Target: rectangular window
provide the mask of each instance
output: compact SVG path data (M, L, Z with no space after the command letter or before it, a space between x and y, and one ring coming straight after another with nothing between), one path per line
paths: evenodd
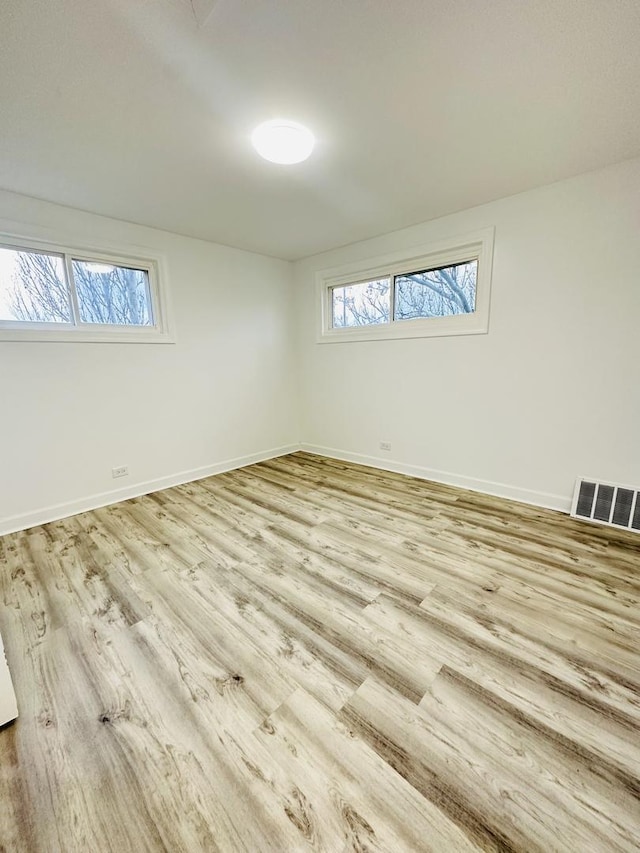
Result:
M0 340L36 340L154 342L168 341L166 306L160 286L158 260L116 257L109 254L93 254L61 247L17 245L4 240L0 245Z
M404 252L373 259L365 263L317 272L317 280L320 308L320 324L318 342L369 340L487 333L488 327L494 229L486 229L463 239L420 248L412 253Z

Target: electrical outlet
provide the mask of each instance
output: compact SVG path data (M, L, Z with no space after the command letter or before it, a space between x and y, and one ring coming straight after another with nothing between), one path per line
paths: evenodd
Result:
M386 451L391 451L392 447L391 442L385 441L380 441L379 445L381 450Z
M127 466L116 467L112 468L112 478L119 478L124 477L129 475L129 471Z

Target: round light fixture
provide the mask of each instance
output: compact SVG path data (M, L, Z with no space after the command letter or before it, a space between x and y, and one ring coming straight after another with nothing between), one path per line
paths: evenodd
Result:
M295 122L277 119L265 122L257 127L254 131L251 138L254 148L264 159L281 164L294 164L304 161L310 156L315 144L314 136L307 128Z

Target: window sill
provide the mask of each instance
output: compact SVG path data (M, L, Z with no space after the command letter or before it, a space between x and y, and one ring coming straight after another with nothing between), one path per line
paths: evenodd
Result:
M176 342L172 335L157 329L120 331L109 330L87 330L76 327L70 327L63 329L58 329L8 328L0 328L0 342L82 343L123 343L172 344Z
M317 336L317 343L341 343L346 342L386 340L488 334L488 323L474 315L457 315L453 317L433 318L413 321L396 321L391 324L381 324L377 326L365 326L348 329L330 329Z

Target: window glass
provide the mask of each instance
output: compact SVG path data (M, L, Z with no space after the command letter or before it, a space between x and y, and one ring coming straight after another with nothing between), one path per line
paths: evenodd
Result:
M366 258L361 263L351 262L331 269L317 270L315 276L318 301L317 343L345 341L370 341L486 334L489 326L490 296L495 232L492 226L477 232L427 245L417 246L380 256Z
M475 309L478 261L474 260L466 263L403 274L395 277L395 293L394 320L407 320L432 317L440 317L472 313Z
M0 321L47 323L73 323L63 255L0 247Z
M77 297L80 321L84 323L129 326L147 326L153 324L152 310L147 271L99 262L73 259L72 266Z
M341 286L331 288L332 326L336 328L341 328L371 325L390 322L390 278L385 278Z

